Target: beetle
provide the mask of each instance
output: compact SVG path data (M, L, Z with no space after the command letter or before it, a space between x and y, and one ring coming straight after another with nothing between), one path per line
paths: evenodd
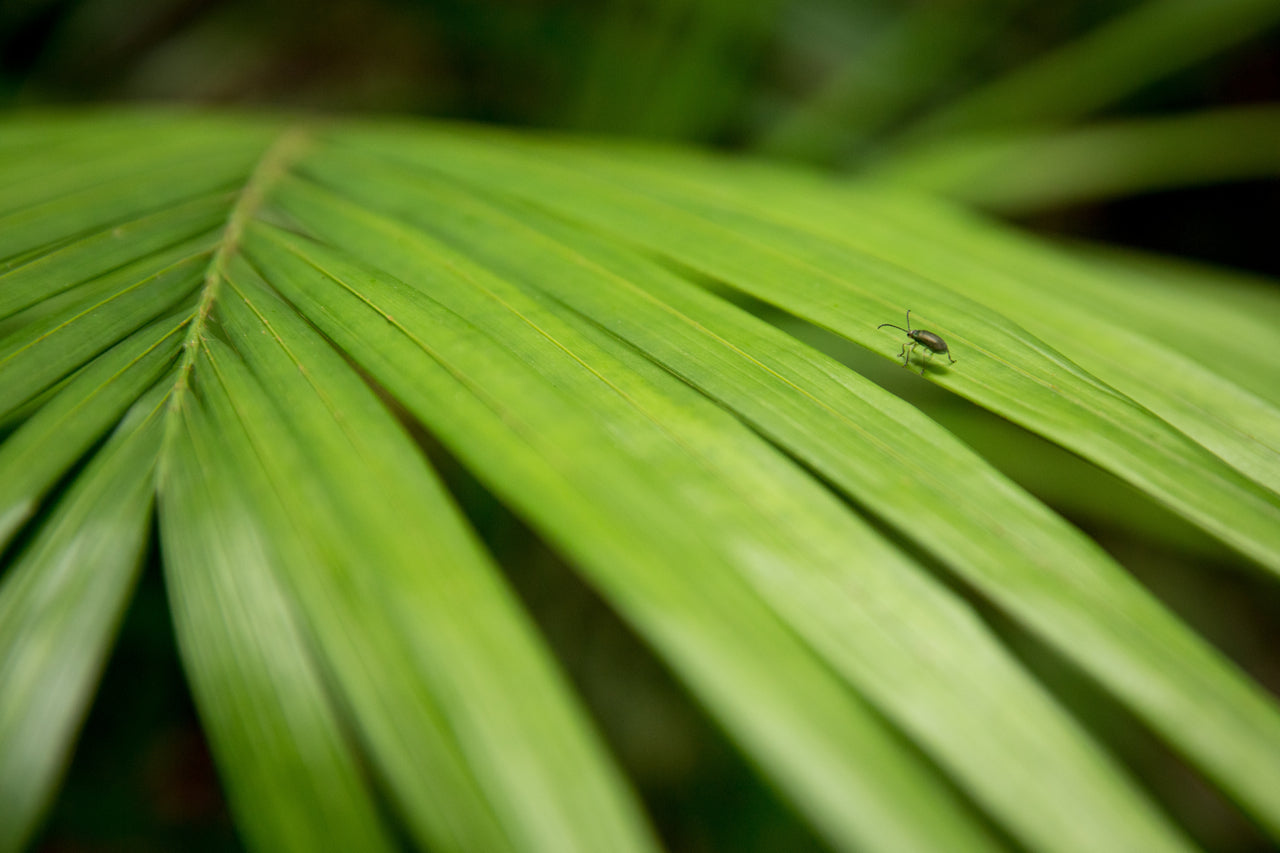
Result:
M940 336L933 332L920 329L910 329L910 308L906 313L907 329L889 323L881 324L876 328L893 327L905 332L910 340L910 352L907 351L908 344L904 343L900 355L904 357L903 367L907 367L911 356L915 351L917 345L922 345L927 349L930 360L934 354L946 354L951 363L957 363L951 355L946 343ZM925 362L922 357L921 376L925 375Z

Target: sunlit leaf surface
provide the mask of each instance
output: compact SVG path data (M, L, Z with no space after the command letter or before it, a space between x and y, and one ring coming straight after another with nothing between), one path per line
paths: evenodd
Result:
M1238 350L1205 333L1183 348L1179 312L1155 312L1132 324L1118 310L1166 280L1160 269L1051 248L911 195L823 186L808 176L649 150L413 124L299 124L121 115L11 119L0 141L0 539L7 547L0 585L0 851L29 840L56 791L154 527L181 658L242 838L254 849L391 849L401 837L429 849L561 851L646 850L659 846L639 801L504 575L433 468L426 435L553 547L650 648L775 790L835 849L916 850L1181 850L1191 846L1181 826L1059 702L987 623L993 606L1111 694L1274 837L1280 840L1280 715L1275 700L1165 608L1102 549L917 408L749 309L751 297L830 330L891 364L903 346L902 317L945 336L957 361L911 359L912 378L971 401L1096 463L1271 573L1280 570L1280 366L1273 357L1236 365ZM1277 310L1273 295L1217 303L1194 271L1166 276L1179 301L1215 305L1207 321L1223 329Z

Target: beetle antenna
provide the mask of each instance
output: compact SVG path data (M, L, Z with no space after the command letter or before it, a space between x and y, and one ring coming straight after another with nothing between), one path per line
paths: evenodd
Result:
M910 316L911 310L907 308L906 315L907 328L906 330L909 334L911 330L910 325Z
M896 324L891 324L885 323L887 324L881 324L877 326L877 329L883 328L887 326L895 328L905 332L909 332L909 330L895 325Z

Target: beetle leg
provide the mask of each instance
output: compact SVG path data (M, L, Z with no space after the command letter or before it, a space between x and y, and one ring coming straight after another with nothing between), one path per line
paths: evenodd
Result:
M906 351L907 349L907 344L903 343L899 356L904 358L903 366L906 367L909 360L909 356Z
M950 361L953 365L956 361L951 355L949 351L948 352L948 357Z
M921 360L921 374L922 378L925 374L926 364L926 357L931 361L933 354L932 350L926 350L925 354Z

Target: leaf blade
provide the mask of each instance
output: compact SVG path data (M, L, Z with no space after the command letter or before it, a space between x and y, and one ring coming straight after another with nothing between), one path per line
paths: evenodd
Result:
M94 360L0 445L0 544L7 543L36 507L43 493L103 434L108 431L143 392L157 381L175 359L180 345L177 339L185 319L170 317L156 321Z
M233 268L232 295L220 301L220 315L251 366L288 402L277 417L295 428L300 445L311 448L310 470L330 494L340 494L336 483L368 482L364 489L348 487L330 520L352 577L369 558L380 561L379 588L368 608L371 617L382 605L414 661L410 674L427 683L453 740L518 849L645 849L648 845L634 810L594 744L579 735L584 726L539 645L416 452L370 392L335 352L242 268ZM311 533L320 541L335 535L313 527Z
M136 580L150 522L152 469L155 463L160 429L154 410L157 396L141 401L76 481L31 545L6 573L0 586L0 678L5 685L5 701L0 704L0 794L5 804L0 823L0 850L20 850L32 834L64 770Z
M349 849L393 850L358 771L314 660L309 654L291 603L271 570L271 548L254 517L226 478L234 467L214 464L219 452L208 418L188 396L180 410L167 413L165 455L157 490L166 579L181 656L220 770L230 783L226 790L240 829L256 849L313 849L335 843L358 845Z
M1070 546L1080 566L1089 566L1096 588L1079 600L1069 564L1057 592L1077 601L1073 614L1061 613L1061 600L1041 600L1034 573L1022 579L996 577L985 567L992 561L978 549L962 563L967 574L1074 658L1087 662L1091 671L1145 716L1159 730L1272 827L1279 826L1280 804L1274 795L1276 782L1269 757L1280 751L1280 730L1274 702L1161 610L1119 572L1099 560L1095 548ZM596 170L612 175L627 170L619 165L611 173L601 157L591 158L574 149L574 172L559 166L559 154L543 143L531 146L540 156L528 170L519 171L496 152L488 152L473 138L466 139L465 149L444 142L428 151L422 146L400 152L400 161L429 169L443 169L467 186L482 186L501 199L514 192L524 204L549 207L591 227L621 234L622 221L635 228L625 236L658 251L674 252L676 259L696 265L700 259L716 259L713 239L732 240L733 258L726 249L717 269L733 282L749 281L757 294L819 314L837 328L854 329L848 336L873 340L876 333L849 326L849 314L814 295L801 300L768 282L773 258L755 246L783 240L776 234L748 231L754 245L704 226L691 237L668 232L690 220L673 205L643 207L617 187L601 188L603 181L590 185L595 194L552 193L543 180L550 173L569 181L575 190L587 182L575 177ZM1078 389L1083 401L1078 413L1060 421L1055 432L1069 432L1075 416L1094 417L1094 409L1114 413L1133 412L1135 418L1125 429L1151 428L1167 438L1161 452L1188 453L1223 483L1249 491L1232 473L1217 470L1221 463L1202 453L1131 403L1007 323L1004 327L1032 347L1061 386ZM1181 650L1173 655L1161 642L1148 642L1131 630L1135 617ZM1219 705L1201 703L1201 696L1213 694L1200 683L1207 678L1233 697ZM1237 730L1250 733L1231 747L1202 740L1208 730L1232 740ZM996 353L1019 376L1020 345ZM1243 713L1239 730L1213 723L1219 713ZM1009 415L1010 407L991 400L1018 402L1011 391L997 398L979 397L988 406ZM1143 474L1169 477L1153 456L1141 461ZM1127 453L1142 453L1138 432L1130 432L1121 444ZM645 173L644 194L660 193L661 177ZM721 206L716 208L715 223L744 221ZM1255 489L1251 490L1263 516L1276 509ZM1256 535L1273 539L1275 530L1258 519ZM1028 546L1034 550L1062 547L1051 540ZM363 180L372 180L377 170L366 166L359 173ZM485 172L469 171L466 162L484 162ZM998 374L983 374L977 383L1000 382ZM1153 681L1165 685L1158 697L1148 690ZM1112 595L1122 595L1125 608L1116 611ZM934 474L922 468L923 482L935 482ZM380 143L389 154L395 142L383 138ZM1219 514L1218 527L1230 526L1225 514ZM898 523L909 526L912 517L902 513ZM909 447L899 451L900 460L910 456ZM1096 613L1110 613L1101 624L1095 617ZM945 483L928 493L947 492ZM555 168L543 168L545 162L557 162ZM1165 672L1180 673L1171 682ZM803 256L804 263L814 263L812 256ZM926 433L925 444L933 440L933 433ZM641 209L652 214L642 219ZM1223 760L1227 751L1235 758Z

